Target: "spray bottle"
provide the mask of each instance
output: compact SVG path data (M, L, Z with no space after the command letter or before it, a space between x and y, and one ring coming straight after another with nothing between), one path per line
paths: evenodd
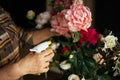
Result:
M42 52L42 51L47 49L50 45L52 42L50 41L46 41L44 42L43 42L39 44L31 49L29 50L32 52L38 53Z

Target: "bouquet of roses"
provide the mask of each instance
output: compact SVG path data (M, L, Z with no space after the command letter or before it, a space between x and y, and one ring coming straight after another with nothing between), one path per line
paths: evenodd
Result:
M52 28L51 31L54 31L64 36L55 37L51 40L53 40L53 42L57 42L61 44L59 46L56 50L56 54L52 63L52 66L55 66L59 68L63 72L61 73L63 76L61 80L118 80L120 75L120 45L118 41L118 38L114 36L114 34L109 30L105 30L105 33L103 34L98 33L95 29L95 28L91 26L92 22L92 17L90 9L86 6L84 4L82 0L48 0L48 4L51 5L51 10L39 14L39 19L37 16L36 22L41 26L45 26L45 24L49 24L51 27ZM69 38L63 37L68 34L71 35L71 38ZM43 17L43 15L44 15L46 17ZM46 15L43 14L48 14Z

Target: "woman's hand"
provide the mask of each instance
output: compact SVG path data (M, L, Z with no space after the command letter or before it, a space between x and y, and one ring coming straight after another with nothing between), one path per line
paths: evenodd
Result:
M22 71L23 74L24 72L24 76L26 74L34 74L47 72L49 70L49 66L50 62L54 55L53 51L51 50L53 49L48 49L40 53L31 53L29 54L18 62L19 69Z

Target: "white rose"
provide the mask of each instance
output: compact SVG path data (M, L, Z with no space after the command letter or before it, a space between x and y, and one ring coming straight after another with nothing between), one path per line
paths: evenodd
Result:
M104 48L110 48L111 49L116 46L116 42L118 39L118 38L112 35L109 35L104 38L105 42Z
M71 74L68 78L68 80L80 80L79 76L75 74Z
M66 60L60 63L60 68L64 70L67 70L71 68L71 64L69 62L68 64Z

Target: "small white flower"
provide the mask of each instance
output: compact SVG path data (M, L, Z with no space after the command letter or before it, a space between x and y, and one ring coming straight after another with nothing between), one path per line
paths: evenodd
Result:
M43 26L44 25L38 24L36 26L37 29L41 29Z
M37 24L36 28L39 29L41 29L43 25L47 23L51 17L50 13L48 11L44 11L46 12L41 13L38 15L37 16L35 20L36 24Z
M112 35L109 35L104 38L105 42L104 40L105 43L104 48L110 48L111 49L116 46L116 42L118 39L118 38Z
M68 57L71 59L75 56L73 54Z
M57 43L55 42L51 44L50 46L55 52L58 47L59 47L60 43Z
M93 59L97 62L102 61L100 60L104 57L99 53L93 55Z
M35 16L35 12L33 10L29 10L26 15L26 17L30 20L32 20Z
M80 80L85 80L84 75L83 78Z
M60 68L64 70L67 70L71 68L71 64L69 62L68 64L66 60L60 63Z
M69 74L68 80L80 80L79 76L75 74L71 74L70 76Z

